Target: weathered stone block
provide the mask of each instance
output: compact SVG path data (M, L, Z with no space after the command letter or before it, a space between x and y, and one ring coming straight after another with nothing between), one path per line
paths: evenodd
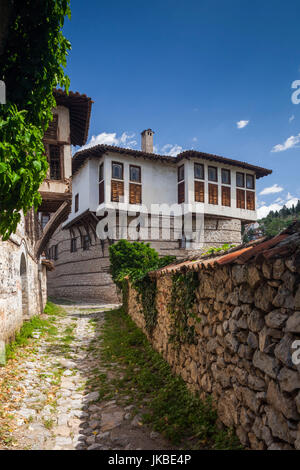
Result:
M253 359L253 365L265 373L272 378L276 379L279 369L279 365L278 361L274 358L264 353L259 351L255 351Z

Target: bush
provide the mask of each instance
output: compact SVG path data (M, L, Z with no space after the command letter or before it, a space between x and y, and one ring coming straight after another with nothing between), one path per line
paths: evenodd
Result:
M159 259L159 255L155 249L151 248L149 243L137 242L130 242L126 240L120 240L120 241L110 246L109 251L111 270L111 274L114 281L119 288L122 288L122 282L125 277L128 276L133 280L142 279L149 271L157 269L173 262L175 258L174 256L166 256Z

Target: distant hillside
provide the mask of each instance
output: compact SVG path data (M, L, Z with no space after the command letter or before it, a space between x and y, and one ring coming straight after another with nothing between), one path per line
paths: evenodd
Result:
M258 220L257 224L252 224L245 228L243 235L243 241L247 242L253 239L258 238L262 236L273 236L277 234L284 229L289 225L296 219L300 219L300 201L299 199L297 205L290 208L287 208L285 205L280 211L272 211L264 218Z

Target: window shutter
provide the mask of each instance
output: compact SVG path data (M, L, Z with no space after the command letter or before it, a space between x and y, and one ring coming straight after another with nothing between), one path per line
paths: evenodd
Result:
M247 205L247 209L250 210L255 210L255 193L251 191L247 191L246 193Z
M44 138L52 140L57 140L58 134L57 136L58 124L58 117L57 115L53 115L53 120L50 122L48 127L46 131L45 130Z
M230 207L231 205L231 191L229 187L224 187L223 185L222 190L222 206L226 206Z
M213 184L209 184L208 186L209 198L209 204L219 205L218 204L218 186Z
M244 209L245 209L245 191L240 189L237 189L236 192L236 202L237 208Z
M59 145L50 145L49 148L50 169L50 179L56 180L60 180L62 176L61 173L61 149Z
M124 183L121 181L116 181L112 180L111 183L111 201L114 202L120 202L120 198L124 196Z
M185 200L185 185L184 181L178 184L178 204L180 204L184 202Z
M129 188L129 200L130 204L141 204L141 185L132 183L130 183Z
M204 182L196 181L194 183L195 198L195 202L204 202Z
M104 181L101 181L99 184L99 204L103 203L104 201Z

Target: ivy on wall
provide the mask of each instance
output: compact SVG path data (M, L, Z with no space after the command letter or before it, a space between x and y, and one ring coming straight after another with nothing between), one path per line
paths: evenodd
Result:
M61 30L66 15L70 17L69 0L15 0L9 26L4 50L0 57L0 79L5 81L7 96L7 105L0 105L0 236L6 239L15 231L20 219L20 211L26 212L33 206L37 207L41 201L38 190L40 185L45 177L48 166L42 141L43 134L52 118L52 109L56 104L53 94L53 88L59 85L68 89L69 85L69 80L64 71L66 64L66 57L71 47L69 42L63 35Z
M199 285L198 273L191 271L184 273L177 273L172 276L172 281L171 298L168 306L168 310L171 318L171 332L169 338L170 343L173 343L176 348L179 348L181 344L187 343L192 344L196 343L195 334L195 330L193 325L189 325L189 319L192 318L198 320L193 308L196 300L196 290Z
M158 314L156 306L156 300L157 286L156 279L149 278L149 275L145 275L142 279L138 279L133 283L133 287L137 290L140 302L142 306L146 329L150 336L151 336L155 327L157 323L157 316Z

